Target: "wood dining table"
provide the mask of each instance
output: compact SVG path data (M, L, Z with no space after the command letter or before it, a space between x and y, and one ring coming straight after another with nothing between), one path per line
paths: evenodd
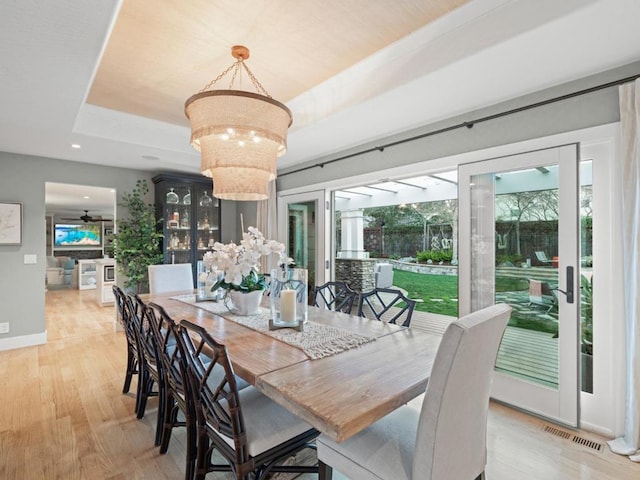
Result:
M338 442L345 440L424 392L428 381L435 356L441 337L413 329L310 306L308 310L308 321L375 338L369 342L341 352L315 359L310 358L303 350L266 334L233 321L230 315L210 312L197 303L188 303L178 299L192 292L173 292L159 295L144 295L144 301L159 304L177 322L185 319L204 327L216 341L226 346L235 373L282 406L303 419L315 428ZM268 312L268 299L265 298L262 308Z

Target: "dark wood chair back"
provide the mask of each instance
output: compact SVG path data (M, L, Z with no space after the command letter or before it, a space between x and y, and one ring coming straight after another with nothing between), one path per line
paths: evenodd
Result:
M390 323L396 324L400 324L405 327L409 327L416 302L406 297L400 290L385 288L377 288L361 294L358 309L358 315L362 317L373 318Z
M117 285L113 285L112 289L115 299L117 310L118 319L125 333L125 337L127 342L127 364L122 393L125 394L129 392L133 375L137 375L140 377L139 349L137 336L131 319L132 315L132 311L126 300L126 295ZM138 412L139 400L139 393L136 397L135 411ZM141 383L139 378L138 385Z
M315 287L313 304L318 307L351 314L355 300L358 293L351 289L347 283L336 281L331 281L319 286Z
M180 323L179 334L186 351L193 383L194 391L199 403L198 413L200 425L209 425L221 434L234 439L235 450L231 448L222 440L216 441L216 435L210 435L216 448L231 462L236 465L243 465L251 463L246 444L246 434L235 376L225 346L217 342L200 326L184 320ZM210 363L203 359L211 359Z
M186 467L186 479L191 479L195 473L197 426L195 398L191 386L185 350L178 333L178 325L161 306L154 303L150 303L147 310L151 312L150 319L155 338L164 376L164 414L163 429L161 437L160 452L162 454L167 452L173 428L184 426L187 430ZM178 416L179 411L184 415L184 421L180 420Z

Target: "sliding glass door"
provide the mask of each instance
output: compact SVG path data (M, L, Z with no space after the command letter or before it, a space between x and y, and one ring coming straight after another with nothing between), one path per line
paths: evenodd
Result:
M459 242L460 248L460 315L500 302L510 304L514 310L497 359L492 396L497 399L572 426L578 426L579 378L578 374L580 285L578 256L579 234L578 149L577 145L568 145L459 166L460 198Z

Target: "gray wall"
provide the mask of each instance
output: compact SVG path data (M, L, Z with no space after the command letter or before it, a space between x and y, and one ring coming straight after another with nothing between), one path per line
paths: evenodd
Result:
M45 182L58 182L116 188L118 193L131 190L138 179L145 178L150 182L151 175L137 171L98 166L74 162L0 152L0 200L23 202L23 243L19 247L0 246L0 263L1 267L0 282L0 322L10 322L10 334L0 336L1 339L41 333L46 330L44 314L46 257L45 250ZM37 265L24 265L25 254L37 254Z
M429 125L395 136L380 140L284 170L278 174L277 185L279 191L355 176L364 173L406 165L482 149L618 121L619 114L617 86L482 123L475 124L472 128L462 128L385 148L383 152L376 151L328 164L321 168L315 165L347 155L491 115L528 105L631 76L640 74L640 61L625 66L502 103ZM300 167L313 166L307 170L296 172ZM468 88L473 89L473 79L469 79Z
M45 235L45 182L55 182L115 188L119 197L125 192L131 192L138 179L147 179L151 191L148 197L149 202L153 202L153 183L150 179L158 173L108 167L68 161L0 152L0 201L15 201L23 203L23 243L19 246L0 246L0 322L10 322L10 334L0 334L0 340L9 338L43 333L46 329L44 312L45 300L45 274L46 270ZM235 202L222 202L223 242L240 239L238 213ZM244 213L245 225L255 225L255 206L248 205L240 208ZM37 254L37 265L24 265L25 254ZM127 212L117 207L116 219L125 217Z

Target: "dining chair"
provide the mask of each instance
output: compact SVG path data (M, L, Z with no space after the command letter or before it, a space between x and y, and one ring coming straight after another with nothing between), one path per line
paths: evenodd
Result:
M191 264L163 264L159 265L148 265L149 289L151 294L157 294L176 291L190 290L194 290L193 275Z
M316 440L321 480L331 480L333 468L352 479L400 480L404 479L427 480L464 480L483 479L486 462L486 431L490 389L493 371L500 343L511 313L511 307L504 304L497 304L465 316L451 323L444 334L437 352L420 411L405 405L343 442L338 443L323 435Z
M140 377L138 394L139 398L136 414L138 419L143 418L146 412L148 397L158 397L158 407L156 423L155 445L160 446L162 430L162 424L165 407L165 378L158 348L158 341L153 325L158 321L153 310L149 309L137 294L131 293L127 296L133 313L132 322L138 337L139 351Z
M118 319L125 333L125 337L127 342L127 361L125 377L122 393L125 394L129 392L132 378L135 374L139 376L138 349L138 341L136 333L131 320L131 311L126 304L126 295L122 289L116 285L112 285L112 289L115 299L117 310ZM139 397L137 394L136 399L135 410L137 413ZM141 382L138 376L138 384Z
M409 327L416 302L406 297L400 290L387 288L375 288L372 290L361 294L358 309L358 316L379 320L395 324L400 324L405 327Z
M322 285L315 287L314 292L313 304L318 307L350 314L352 311L355 300L358 293L351 289L347 283L338 281L329 281Z
M253 478L261 480L274 472L318 473L317 466L291 465L282 465L282 462L306 448L315 448L312 442L319 433L302 420L265 396L252 386L239 390L230 360L225 346L216 342L203 328L184 319L179 326L179 334L186 348L186 354L195 395L198 427L196 472L195 479L202 480L207 473L214 471L232 471L237 479ZM212 454L215 449L228 463L212 464ZM202 362L201 352L209 352L212 356L212 362Z
M177 327L176 323L161 306L150 302L148 309L155 321L150 322L155 336L162 369L164 386L162 402L164 406L163 411L158 413L158 418L161 418L160 453L165 454L168 450L172 432L174 427L186 427L186 457L185 480L192 480L195 471L196 449L196 417L194 397L187 371L186 359L178 342Z

